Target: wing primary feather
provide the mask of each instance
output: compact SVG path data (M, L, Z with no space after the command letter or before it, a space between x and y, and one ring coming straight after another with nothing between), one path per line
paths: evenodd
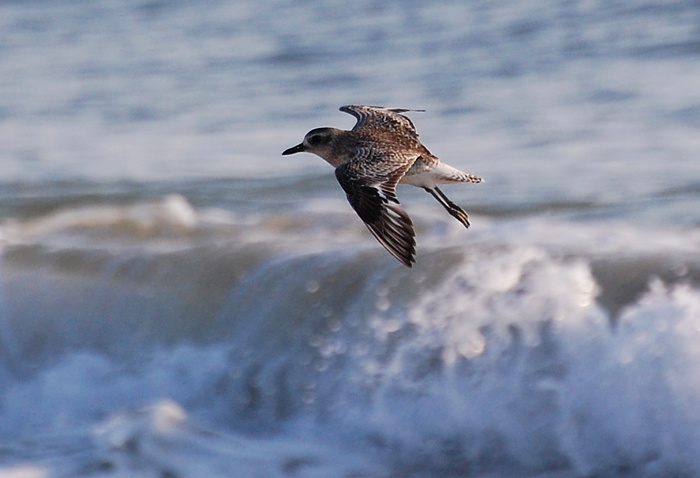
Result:
M367 184L369 178L356 175L351 162L336 168L336 176L342 188L345 192L349 203L368 228L371 233L388 252L403 264L410 268L415 261L415 234L412 222L407 213L402 209L394 191L396 180L387 178L382 184Z

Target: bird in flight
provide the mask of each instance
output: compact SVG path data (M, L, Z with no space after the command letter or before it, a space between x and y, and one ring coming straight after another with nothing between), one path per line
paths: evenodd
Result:
M421 143L413 122L401 113L423 110L356 105L341 106L340 111L353 115L358 121L350 131L327 127L317 128L308 132L301 143L284 151L283 155L305 152L316 154L335 168L336 178L345 192L349 203L374 236L395 258L409 268L415 261L416 248L415 233L411 219L401 206L396 195L396 184L407 184L424 189L429 193L455 218L466 227L470 225L467 212L448 198L437 185L444 183L466 182L479 183L483 179L461 171L442 162Z

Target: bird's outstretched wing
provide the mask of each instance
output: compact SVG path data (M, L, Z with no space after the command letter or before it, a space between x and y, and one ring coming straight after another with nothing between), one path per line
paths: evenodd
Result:
M355 117L357 121L352 131L359 133L366 131L376 135L378 132L385 131L390 132L395 136L406 136L416 141L419 136L412 121L401 113L412 111L424 111L422 110L413 110L402 108L388 108L375 106L353 105L340 106L340 111L348 113Z
M400 205L395 192L396 186L412 163L393 164L385 162L381 163L382 168L377 167L377 163L371 159L372 152L367 152L365 158L361 157L342 165L335 170L336 178L345 192L349 203L375 237L392 255L409 268L415 261L416 245L413 224L410 218Z

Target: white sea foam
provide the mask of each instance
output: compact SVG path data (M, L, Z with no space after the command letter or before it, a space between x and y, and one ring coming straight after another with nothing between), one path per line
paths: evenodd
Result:
M101 354L68 352L35 372L18 369L26 377L3 393L0 427L6 437L20 433L45 443L47 457L51 455L53 437L64 436L64 450L75 450L87 434L95 440L90 452L69 460L40 460L31 466L49 466L58 477L82 467L99 466L113 473L135 473L138 465L183 474L195 471L241 473L254 468L268 470L268 476L284 476L292 466L298 476L383 476L387 468L409 470L440 469L447 473L463 473L479 464L480 469L537 474L560 469L584 476L624 468L641 477L700 470L695 444L700 416L693 410L700 391L697 379L700 294L692 286L653 283L648 291L621 312L616 323L596 301L597 284L585 259L557 259L538 246L485 247L473 245L471 251L429 281L416 281L398 268L382 269L375 277L352 276L352 263L341 259L333 268L321 257L269 263L237 287L219 318L227 323L226 340L217 345L145 349L134 342L138 362ZM277 438L262 441L240 436L234 430L243 423L257 423ZM275 284L275 304L241 299L265 284ZM281 272L303 266L316 274L301 283ZM355 286L337 289L328 285L342 277L338 285L356 281ZM319 443L318 436L337 444L328 449ZM169 449L181 457L171 460ZM62 340L63 331L50 340Z

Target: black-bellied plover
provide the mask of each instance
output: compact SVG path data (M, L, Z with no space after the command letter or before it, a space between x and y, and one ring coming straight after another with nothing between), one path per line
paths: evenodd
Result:
M411 219L402 208L396 195L397 183L407 184L422 188L428 192L454 217L466 227L470 225L467 212L452 202L437 186L441 183L466 182L480 183L481 178L461 171L442 162L420 142L415 126L409 118L401 114L412 110L406 109L356 105L345 105L339 109L356 117L357 122L351 131L327 127L313 129L305 135L303 142L284 151L283 156L305 151L316 154L334 167L336 178L345 192L349 203L378 241L398 260L410 268L415 261L415 234Z

